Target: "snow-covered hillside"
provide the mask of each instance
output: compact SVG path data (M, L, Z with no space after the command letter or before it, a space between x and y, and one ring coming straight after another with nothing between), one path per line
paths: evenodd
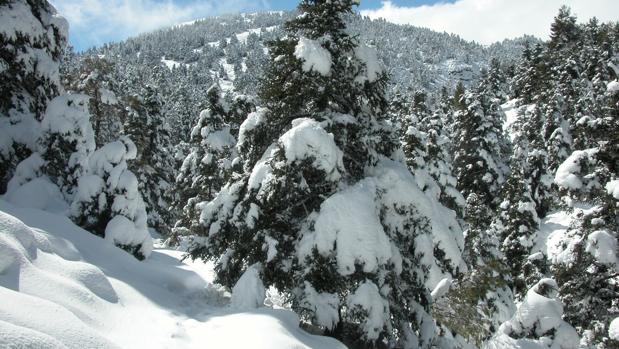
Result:
M229 304L230 295L211 283L213 276L212 265L199 262L180 261L182 252L158 246L146 262L139 262L133 256L76 226L67 217L31 208L20 208L0 199L0 312L0 347L7 348L237 348L345 348L334 339L311 335L300 329L298 316L288 310L263 307L249 310L234 309Z

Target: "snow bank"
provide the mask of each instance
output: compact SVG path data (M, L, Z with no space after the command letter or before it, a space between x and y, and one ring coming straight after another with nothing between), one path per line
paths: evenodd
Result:
M69 205L65 201L60 189L46 177L38 177L22 185L8 191L4 199L17 206L24 207L34 208L52 212L67 213L69 209Z
M328 76L330 73L332 62L330 52L321 46L319 42L304 37L300 37L294 51L295 57L303 62L302 69L306 72L315 71L324 76Z
M117 347L88 325L97 322L92 317L94 312L102 310L109 303L117 302L117 295L109 282L100 269L80 261L72 244L63 244L44 233L35 231L16 218L4 212L0 212L0 297L3 301L0 305L0 332L11 332L10 338L0 335L0 345L5 341L10 345L21 342L27 346L79 348L83 347L112 348ZM17 342L8 342L12 336Z
M617 81L612 81L607 84L607 91L613 93L619 91L619 82Z
M106 241L79 228L66 217L34 209L19 208L0 200L0 310L0 347L51 348L163 348L179 349L203 347L222 348L346 348L334 339L307 334L299 328L299 318L291 311L263 308L249 312L238 312L222 305L229 298L210 283L214 274L212 265L199 262L181 263L182 251L156 250L148 260L141 262Z

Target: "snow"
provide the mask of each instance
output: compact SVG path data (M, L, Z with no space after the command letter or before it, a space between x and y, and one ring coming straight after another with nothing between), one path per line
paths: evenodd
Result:
M113 91L110 90L105 88L100 88L99 91L99 95L100 93L102 103L110 105L114 105L118 103L118 100L116 96Z
M261 266L257 264L248 267L232 289L231 306L236 309L243 310L248 310L263 307L266 293L264 285L260 277L260 272Z
M307 281L305 281L303 290L304 294L302 306L311 310L314 315L316 324L323 326L326 328L331 329L339 322L339 298L337 294L324 292L320 293L314 289L314 287Z
M436 300L442 297L447 294L449 290L452 285L452 279L450 278L444 278L444 279L440 281L432 291L431 294L433 300Z
M365 45L360 45L355 48L355 55L365 66L364 74L356 77L355 81L361 83L366 81L370 82L374 82L379 76L383 71L383 69L380 63L376 49L372 47Z
M555 281L551 279L542 279L528 291L526 296L511 319L500 326L498 334L487 343L486 348L491 349L507 348L522 349L541 349L545 348L574 349L579 347L580 338L574 328L562 320L563 307L560 301L556 298L558 287Z
M163 57L162 56L161 61L168 69L172 70L179 67L182 63L172 60L165 59L165 57Z
M615 92L619 91L619 82L617 81L612 81L607 84L607 91L613 93L617 93Z
M609 337L614 340L619 341L619 317L617 317L613 320L612 320L609 326Z
M299 328L299 317L287 310L277 310L264 307L249 311L240 311L228 306L229 295L212 283L213 272L212 265L199 262L180 262L182 252L163 248L159 245L146 261L140 262L124 251L76 226L64 216L35 209L16 207L0 199L0 312L0 347L57 348L197 348L206 346L216 348L346 348L334 339L307 334Z
M607 182L605 186L605 188L609 195L613 196L615 199L619 200L619 180L612 180L608 182Z
M618 247L617 239L612 234L605 230L599 230L591 233L587 236L587 238L585 250L593 255L596 259L598 261L605 264L614 265L619 272L619 259L617 255Z
M353 274L356 265L361 266L365 272L374 272L381 266L391 263L395 264L396 270L401 267L401 256L386 234L383 225L394 231L406 231L400 215L395 211L391 214L381 214L381 210L407 206L411 204L411 198L416 198L412 203L419 214L419 219L423 222L422 217L428 219L430 224L427 230L433 234L420 234L415 241L418 250L426 252L438 247L446 253L445 260L453 269L466 270L466 266L461 256L463 245L463 236L455 217L455 213L439 204L437 200L426 195L418 186L414 177L403 164L389 160L383 159L368 177L326 199L321 205L320 210L312 219L313 227L304 232L298 247L298 256L301 260L310 255L315 247L323 256L329 256L337 245L337 253L336 257L338 272L344 275ZM435 288L439 282L449 275L444 272L431 253L424 253L423 263L431 266L426 286L431 290ZM390 216L395 218L382 222L381 219Z
M372 282L367 280L360 284L353 294L349 295L347 299L347 305L353 313L358 310L367 314L362 326L366 337L370 340L376 340L382 331L384 323L387 323L390 316L388 301L382 297L377 286Z
M315 71L324 76L328 76L330 73L332 62L330 52L321 46L319 42L301 36L295 48L294 54L296 58L302 61L302 69L306 72Z
M579 175L581 170L581 162L586 160L597 151L594 147L591 149L574 151L558 168L555 177L554 182L561 187L574 190L579 189L584 185Z
M536 240L532 249L532 253L541 252L547 256L548 260L554 264L559 263L568 263L571 257L571 253L567 252L571 249L565 247L565 241L567 241L566 232L570 225L572 218L566 211L558 211L549 214L541 221L540 228L535 237Z
M340 176L338 169L343 168L342 153L335 143L333 134L327 133L317 121L307 118L300 118L292 121L292 128L279 138L279 142L284 149L286 158L289 163L314 158L313 166L318 169L322 170L328 174L329 180L337 180Z
M122 215L116 215L107 224L105 230L105 239L110 241L117 245L142 245L141 251L146 256L150 255L153 247L152 239L149 237L147 229L141 229L132 221Z
M61 213L68 212L69 206L65 201L59 188L46 177L38 177L21 185L11 189L6 194L4 199L12 204L23 207L27 207Z
M267 110L263 108L259 108L254 112L250 113L240 126L238 139L237 146L240 149L247 141L247 134L266 122L266 117L265 117Z
M88 103L90 97L83 94L68 94L61 95L51 100L47 107L44 117L41 123L41 127L44 132L55 133L59 134L69 141L77 141L76 150L84 155L95 150L94 132L91 125Z
M500 106L506 117L505 121L503 125L503 131L507 133L513 141L515 135L513 132L509 132L513 124L517 121L518 117L519 110L516 106L518 102L518 99L513 99L508 101Z
M380 264L386 264L392 256L391 242L385 233L381 224L375 203L376 185L372 180L363 180L355 185L331 196L321 204L320 213L314 224L314 232L304 235L299 245L299 259L302 260L311 255L314 246L324 257L331 254L334 246L337 246L337 265L340 275L351 275L355 270L355 264L363 265L363 271L369 273L375 272Z

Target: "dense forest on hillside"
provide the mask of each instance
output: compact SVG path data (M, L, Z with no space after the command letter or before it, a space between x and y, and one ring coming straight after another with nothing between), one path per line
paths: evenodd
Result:
M227 299L232 307L287 309L298 315L301 329L334 338L350 348L619 348L619 23L579 22L566 6L557 10L547 42L529 36L484 47L450 34L364 18L354 12L356 0L301 0L297 11L231 15L202 19L78 53L67 45L67 23L46 0L0 0L0 210L22 206L54 213L119 248L146 264L159 245L184 252L184 258L213 264L213 283L199 291ZM29 238L10 219L0 215L0 287L24 293L13 279L25 262L43 259L28 255L33 246L46 246L40 238ZM63 340L40 326L28 325L0 304L0 345L20 347L11 326L21 326ZM74 276L91 290L94 278ZM68 249L56 253L65 259L72 260Z

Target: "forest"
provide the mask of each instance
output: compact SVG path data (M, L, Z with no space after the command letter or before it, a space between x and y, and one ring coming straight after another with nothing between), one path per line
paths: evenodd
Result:
M144 347L139 338L155 331L147 347L364 348L619 349L619 23L601 23L596 19L577 19L566 6L557 9L548 41L529 36L485 46L445 33L363 17L355 11L357 0L301 0L296 11L227 15L198 20L76 53L68 43L68 23L47 0L0 0L0 348ZM249 333L244 343L236 331Z

